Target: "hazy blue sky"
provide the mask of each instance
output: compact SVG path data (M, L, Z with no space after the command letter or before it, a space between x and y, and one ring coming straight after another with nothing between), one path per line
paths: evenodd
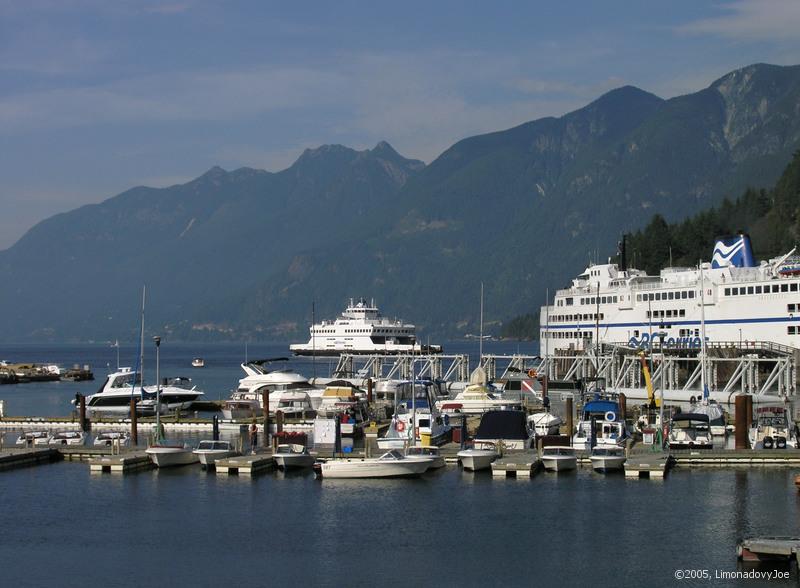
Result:
M800 0L683 1L521 2L268 2L0 0L0 249L9 246L39 219L89 203L100 201L135 185L164 186L194 178L215 164L228 168L250 166L277 171L289 165L304 148L332 142L366 149L384 138L404 155L430 161L459 138L512 126L543 116L557 116L581 106L614 87L629 83L665 97L696 91L728 71L756 62L800 64Z

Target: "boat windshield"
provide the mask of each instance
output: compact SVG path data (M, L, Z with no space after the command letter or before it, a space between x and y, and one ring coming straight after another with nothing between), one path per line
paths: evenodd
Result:
M407 451L407 455L417 455L434 456L438 455L438 448L432 447L410 447Z
M543 449L543 455L552 456L574 456L574 452L572 448L566 447L549 447Z
M379 459L382 460L397 460L405 458L399 451L395 450L391 450L382 455Z

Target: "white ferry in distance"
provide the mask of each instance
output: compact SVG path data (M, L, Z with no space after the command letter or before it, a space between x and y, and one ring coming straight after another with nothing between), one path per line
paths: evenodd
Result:
M366 354L439 353L443 350L439 345L422 345L417 342L415 326L398 319L394 320L382 317L374 301L368 302L362 298L355 302L352 298L343 313L333 321L322 321L311 326L309 330L311 338L307 344L290 344L290 350L297 355L338 355L343 353Z
M701 302L704 306L706 340L709 344L767 342L800 348L800 260L793 256L795 249L781 257L755 264L749 236L741 234L717 241L711 263L705 262L694 268L665 267L657 277L626 266L624 238L620 252L620 264L592 264L565 289L557 291L552 306L542 306L540 316L540 336L543 347L552 350L571 347L581 349L593 346L596 331L599 342L622 344L634 347L649 347L651 343L668 347L701 347Z

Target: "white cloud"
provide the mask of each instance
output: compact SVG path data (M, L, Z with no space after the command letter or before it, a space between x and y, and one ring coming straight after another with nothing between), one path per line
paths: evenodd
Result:
M678 27L677 31L682 33L700 35L708 34L740 40L760 40L773 41L781 39L797 40L800 27L800 2L796 0L741 0L719 7L726 13L719 16L697 20Z

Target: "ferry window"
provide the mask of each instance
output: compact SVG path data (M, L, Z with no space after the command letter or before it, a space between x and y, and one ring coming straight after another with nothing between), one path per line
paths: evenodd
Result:
M679 313L681 317L685 317L685 309L680 309Z
M748 294L752 295L754 292L754 288L753 286L749 286L747 289L747 294Z
M794 292L798 291L798 283L795 282L790 284L790 290Z
M573 305L573 298L569 297L571 298L566 298L566 305Z
M669 300L673 300L674 298L674 292L669 292L668 294L668 298Z
M790 326L788 327L787 328L787 333L790 335L794 335L795 333L795 326Z
M788 304L787 307L787 312L791 313L795 312L796 306L795 304Z
M730 296L730 293L731 289L729 288L725 288L724 293L725 296Z
M695 329L695 331L694 335L696 336L700 336L700 329Z
M779 290L779 286L777 285L772 285L772 290L770 290L774 293L777 293Z
M646 318L650 318L650 312L648 311L646 311Z
M613 302L616 303L618 302L618 297L616 296L613 297ZM792 284L795 286L798 284Z
M661 301L661 293L656 293L655 296L655 300L659 301L660 299Z
M639 330L634 330L634 337L638 338L640 333Z
M688 296L690 299L694 298L695 291L689 291Z
M604 320L604 313L600 313L600 320Z
M780 287L781 292L788 292L788 284L781 284Z
M755 286L755 293L757 294L761 294L762 292L762 287L760 286Z
M639 294L638 293L636 298L637 302L640 301L641 301L641 295Z

